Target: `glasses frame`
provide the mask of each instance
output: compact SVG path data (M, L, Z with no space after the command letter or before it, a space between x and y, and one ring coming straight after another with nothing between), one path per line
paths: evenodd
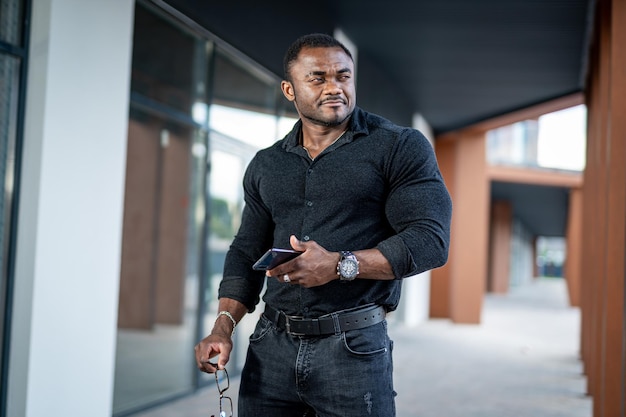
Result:
M230 382L228 373L225 367L222 369L217 369L214 374L219 395L219 408L220 410L219 417L233 417L233 407L232 398L223 394L230 388ZM227 402L230 408L230 412L228 415L224 410L224 403ZM226 381L226 385L227 386L223 387L223 383L224 379ZM219 381L222 380L222 383ZM214 417L213 415L210 417Z

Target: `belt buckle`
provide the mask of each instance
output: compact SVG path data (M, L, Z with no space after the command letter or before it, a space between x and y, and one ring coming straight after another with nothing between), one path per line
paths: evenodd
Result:
M304 336L307 334L293 331L291 329L291 321L293 320L294 321L301 320L304 318L300 316L294 316L286 315L285 313L285 331L289 334L293 336Z

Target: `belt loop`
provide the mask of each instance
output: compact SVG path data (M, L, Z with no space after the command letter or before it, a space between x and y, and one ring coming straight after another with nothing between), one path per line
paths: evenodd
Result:
M339 318L339 314L335 312L331 314L331 315L333 322L334 329L335 333L335 335L339 335L342 333Z
M266 317L267 317L277 326L281 325L280 324L280 318L281 314L283 314L281 310L277 310L272 308L268 306L266 306L265 313ZM285 323L287 319L285 316ZM267 314L270 313L272 314Z
M272 321L275 323L279 323L280 316L281 312L280 310L273 310L273 317L271 317L271 321Z

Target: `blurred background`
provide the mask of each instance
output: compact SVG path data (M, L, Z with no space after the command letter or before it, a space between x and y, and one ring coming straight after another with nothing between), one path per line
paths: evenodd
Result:
M445 266L405 281L400 309L389 318L394 325L417 332L432 322L480 328L485 325L485 300L523 290L546 276L563 287L565 308L577 310L575 350L586 380L582 391L593 400L593 416L625 416L624 316L626 165L625 134L626 72L626 6L621 0L509 0L323 1L303 11L286 1L197 2L185 0L118 0L111 2L0 0L0 172L4 186L0 207L0 277L0 416L130 416L187 397L215 383L212 376L200 374L194 365L193 346L208 333L216 316L217 294L225 254L238 227L243 205L241 179L253 154L285 136L298 117L279 89L284 51L298 36L315 31L333 34L352 50L356 67L358 105L400 124L420 129L432 143L454 204L450 258ZM239 325L229 371L236 379L260 307Z

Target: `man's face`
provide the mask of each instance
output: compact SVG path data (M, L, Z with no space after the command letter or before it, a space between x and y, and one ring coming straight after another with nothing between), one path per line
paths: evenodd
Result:
M320 48L305 48L301 50L297 60L293 63L290 73L293 82L283 81L282 86L283 92L287 99L293 102L301 118L305 121L324 126L337 126L347 119L354 111L356 95L354 80L354 65L351 59L340 47L332 48Z

